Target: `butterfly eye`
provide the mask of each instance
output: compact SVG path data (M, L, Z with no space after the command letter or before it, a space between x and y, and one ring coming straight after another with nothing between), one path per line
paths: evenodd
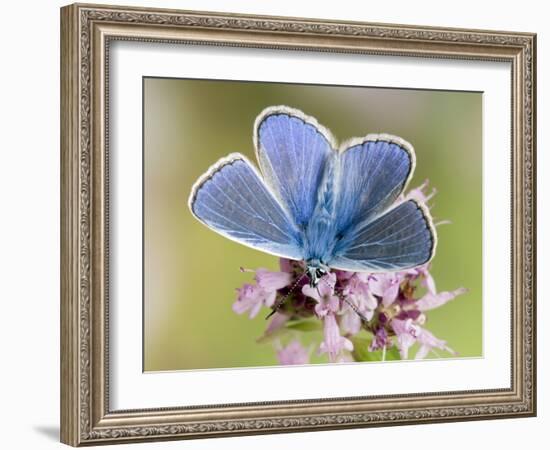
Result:
M310 285L311 287L315 287L318 283L322 276L326 274L328 272L324 269L319 267L312 266L308 266L306 270L306 274L307 274L310 280Z

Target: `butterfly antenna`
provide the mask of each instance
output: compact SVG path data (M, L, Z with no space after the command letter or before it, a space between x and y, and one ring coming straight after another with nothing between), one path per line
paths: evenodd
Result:
M333 290L336 295L354 311L360 318L364 323L368 324L370 322L369 321L364 314L360 311L359 311L358 307L341 294L343 293L336 291L336 290L334 285L330 285L326 280L322 279L321 280L328 286Z
M307 274L303 273L296 281L291 287L287 294L283 297L278 300L274 305L272 310L265 318L266 321L268 319L277 312L292 293L304 277Z
M340 293L335 293L354 311L357 314L364 323L368 324L370 322L369 321L364 314L360 312L356 305L355 305L346 298L339 294Z

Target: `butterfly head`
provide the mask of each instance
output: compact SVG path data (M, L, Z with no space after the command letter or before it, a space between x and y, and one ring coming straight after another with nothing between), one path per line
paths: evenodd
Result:
M309 283L311 287L316 287L319 282L321 278L329 272L329 267L325 265L318 261L308 261L306 268L306 273L309 279Z

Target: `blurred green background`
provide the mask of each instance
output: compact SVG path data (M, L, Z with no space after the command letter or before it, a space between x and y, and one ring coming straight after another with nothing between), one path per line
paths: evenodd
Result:
M266 328L265 309L253 320L233 312L231 306L235 299L235 289L252 278L250 273L240 273L239 267L277 269L277 258L235 243L211 231L191 216L187 203L191 187L198 177L220 158L232 152L241 152L255 162L252 138L252 126L257 115L267 106L283 104L300 109L330 129L339 141L352 137L381 132L397 135L412 143L417 153L417 167L409 188L417 187L427 178L438 193L430 202L434 221L450 220L452 224L438 226L438 249L431 268L439 290L452 290L464 285L470 291L438 309L428 312L426 327L464 357L482 356L482 93L353 87L342 87L231 81L144 78L144 371L274 365L278 363L271 344L255 342ZM452 356L441 351L442 358Z

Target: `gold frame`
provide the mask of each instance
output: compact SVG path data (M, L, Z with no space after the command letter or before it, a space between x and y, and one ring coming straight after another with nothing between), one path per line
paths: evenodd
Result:
M536 337L535 333L536 263L535 126L536 34L457 29L228 14L77 4L61 8L61 441L74 446L154 440L320 430L343 428L530 416L536 415ZM108 121L107 103L109 42L116 39L302 50L477 60L510 61L512 69L512 187L512 331L511 386L507 389L332 399L148 410L114 411L109 410L108 377L108 243L106 230L108 226Z

